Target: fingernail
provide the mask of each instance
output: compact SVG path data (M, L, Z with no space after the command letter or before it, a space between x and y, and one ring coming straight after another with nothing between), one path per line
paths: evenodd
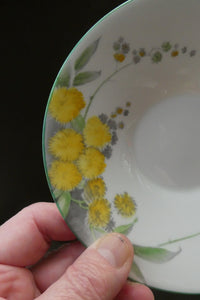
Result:
M114 234L109 234L104 237L103 236L100 240L96 242L95 247L98 251L110 264L116 268L119 268L123 266L126 261L130 258L130 255L132 255L130 246L128 243L127 239L125 239L122 235L113 233Z

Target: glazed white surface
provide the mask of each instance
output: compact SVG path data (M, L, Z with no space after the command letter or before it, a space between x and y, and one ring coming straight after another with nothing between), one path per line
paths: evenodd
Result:
M169 54L163 55L162 61L157 64L152 62L148 57L143 59L140 63L131 65L114 76L97 94L87 117L102 113L111 114L114 107L123 106L127 101L131 102L130 113L126 120L124 129L119 134L119 139L111 158L108 162L104 177L107 187L107 198L112 199L116 193L127 192L133 196L138 206L137 211L138 222L128 236L134 244L157 246L165 242L194 234L200 231L200 157L200 44L199 36L200 20L200 0L137 0L128 2L107 16L91 29L75 48L67 59L63 68L73 65L76 59L85 47L101 36L98 50L88 64L88 69L102 70L101 77L92 83L81 86L81 90L87 100L104 78L108 77L115 64L112 58L112 44L121 35L130 45L131 49L143 47L148 50L158 46L163 42L167 41L194 49L197 53L194 58L187 55L180 55L176 58L171 58ZM162 264L156 264L136 258L148 285L165 290L190 293L200 293L200 236L192 239L184 240L165 247L171 251L175 251L181 248L181 252L170 261ZM68 222L79 238L88 246L93 241L90 232L82 225L83 220L76 216ZM51 157L48 151L48 140L60 126L48 114L46 121L44 139L47 168L51 162ZM124 220L116 214L119 223L130 223L128 219Z

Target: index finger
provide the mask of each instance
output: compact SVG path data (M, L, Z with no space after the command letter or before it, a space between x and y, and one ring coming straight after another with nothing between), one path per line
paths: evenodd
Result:
M60 241L74 240L75 237L66 224L56 206L54 203L36 203L25 208L12 218L5 223L0 228L0 239L1 243L0 252L0 264L3 264L19 266L26 266L35 264L45 253L49 247L51 240Z

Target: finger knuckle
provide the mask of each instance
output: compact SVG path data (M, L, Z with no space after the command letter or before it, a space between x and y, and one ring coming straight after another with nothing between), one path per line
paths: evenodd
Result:
M102 299L102 295L105 294L105 291L108 291L108 283L105 278L104 275L105 269L99 266L100 265L97 266L94 262L91 266L91 264L84 264L83 266L79 265L77 269L76 265L72 265L68 270L66 274L68 281L70 284L70 288L72 293L76 294L78 298L76 299L85 299L100 300Z

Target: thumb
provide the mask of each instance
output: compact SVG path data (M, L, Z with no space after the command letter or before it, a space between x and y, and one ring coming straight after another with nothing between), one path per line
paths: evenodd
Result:
M53 299L62 300L68 299L75 300L111 300L117 295L125 283L130 270L133 259L133 247L128 239L123 235L116 233L112 233L102 237L102 238L98 240L83 252L75 262L69 267L61 278L45 291L37 300L49 300Z

